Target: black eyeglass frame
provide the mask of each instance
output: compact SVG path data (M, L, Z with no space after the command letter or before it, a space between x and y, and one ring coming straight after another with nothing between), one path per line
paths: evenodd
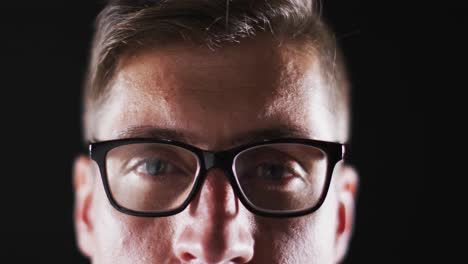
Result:
M215 168L223 170L236 196L248 210L257 215L267 217L294 217L301 216L312 213L319 209L325 200L328 192L331 181L334 168L337 163L344 158L345 154L346 145L341 143L301 138L283 138L267 140L245 144L227 150L219 151L211 151L203 150L192 145L173 140L165 139L131 138L133 139L121 139L97 142L89 144L89 152L90 158L96 162L99 168L106 195L109 201L114 208L123 213L135 216L148 217L162 217L174 215L183 211L191 202L202 186L206 178L208 170ZM111 150L117 147L136 143L154 143L172 145L185 149L193 153L197 158L200 167L191 191L185 201L177 208L162 212L142 212L129 209L122 206L115 200L111 192L107 176L106 159L107 153ZM313 207L304 209L287 212L279 212L272 210L258 208L248 200L243 193L237 182L233 169L235 157L241 152L250 148L266 145L280 143L302 144L315 147L323 151L327 156L327 165L325 185L318 201Z

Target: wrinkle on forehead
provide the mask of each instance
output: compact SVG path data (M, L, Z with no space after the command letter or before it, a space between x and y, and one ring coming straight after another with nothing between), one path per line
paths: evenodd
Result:
M257 83L265 82L269 84L269 88L274 86L278 87L280 77L298 78L293 74L296 69L291 61L292 56L297 58L304 57L305 53L300 54L296 46L292 47L286 46L278 47L270 40L259 39L248 40L237 45L226 47L221 50L214 51L207 48L193 47L188 44L183 44L157 49L147 49L122 57L119 63L118 70L119 75L130 80L143 79L147 81L144 86L157 87L157 91L161 93L171 90L174 85L185 90L203 92L224 93L233 91L225 88L231 87L235 90L257 88L249 80L256 79ZM226 77L236 83L225 83ZM171 86L157 84L171 83ZM190 87L186 81L190 81Z
M185 45L177 46L161 49L145 50L123 57L120 63L118 75L116 77L124 84L125 88L132 87L139 90L147 98L152 98L164 102L181 93L185 96L190 96L196 99L200 99L212 97L228 98L233 95L242 94L246 100L255 100L259 97L274 100L281 98L285 102L289 102L292 97L296 98L304 95L302 91L305 87L304 82L306 72L311 69L316 70L318 63L314 56L304 48L293 44L278 47L269 40L260 39L255 42L248 41L233 47L228 47L220 51L214 51L197 47L192 48ZM214 104L223 100L212 100ZM314 88L309 85L308 89Z
M307 125L311 110L321 114L325 113L322 86L318 64L313 54L306 52L295 46L283 46L279 48L269 43L255 42L221 50L217 52L203 48L194 49L184 46L142 51L122 58L112 88L113 97L125 107L115 116L122 124L135 122L128 125L147 125L156 124L168 127L182 127L196 132L200 132L210 138L222 138L232 134L236 126L242 125L246 127L268 122L273 123L278 121L282 124Z

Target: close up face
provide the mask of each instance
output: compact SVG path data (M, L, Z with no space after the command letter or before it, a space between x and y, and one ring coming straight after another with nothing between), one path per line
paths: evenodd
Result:
M182 44L163 48L142 50L123 57L112 80L108 97L92 120L94 138L98 141L126 138L156 138L175 139L202 149L216 151L263 139L262 132L269 131L278 137L306 138L337 142L346 142L346 135L337 123L338 118L325 83L316 57L299 46L290 44L279 47L267 39L257 38L214 51L207 48ZM128 215L113 209L106 196L97 165L85 156L75 161L75 221L79 247L94 263L249 263L337 263L344 257L351 231L357 177L352 169L340 162L335 168L330 188L324 204L313 214L290 218L273 218L257 216L246 209L236 196L223 171L217 168L208 171L204 184L186 209L178 214L166 217L147 218Z

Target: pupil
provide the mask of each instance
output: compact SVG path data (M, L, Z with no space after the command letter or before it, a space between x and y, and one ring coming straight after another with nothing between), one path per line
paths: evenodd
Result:
M148 174L152 175L156 175L160 173L165 167L165 164L160 160L156 160L154 161L146 162L146 169L148 173Z

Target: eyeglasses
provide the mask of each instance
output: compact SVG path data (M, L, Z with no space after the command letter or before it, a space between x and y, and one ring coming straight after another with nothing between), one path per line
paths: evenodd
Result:
M136 216L157 217L174 215L184 210L200 190L209 169L216 168L223 170L235 194L245 207L254 214L270 217L287 217L300 216L314 212L323 204L328 191L334 167L344 156L345 148L344 144L309 139L281 138L242 145L228 150L216 152L203 150L191 145L171 140L157 139L122 139L98 142L89 144L90 156L98 165L106 194L112 206L120 212Z

